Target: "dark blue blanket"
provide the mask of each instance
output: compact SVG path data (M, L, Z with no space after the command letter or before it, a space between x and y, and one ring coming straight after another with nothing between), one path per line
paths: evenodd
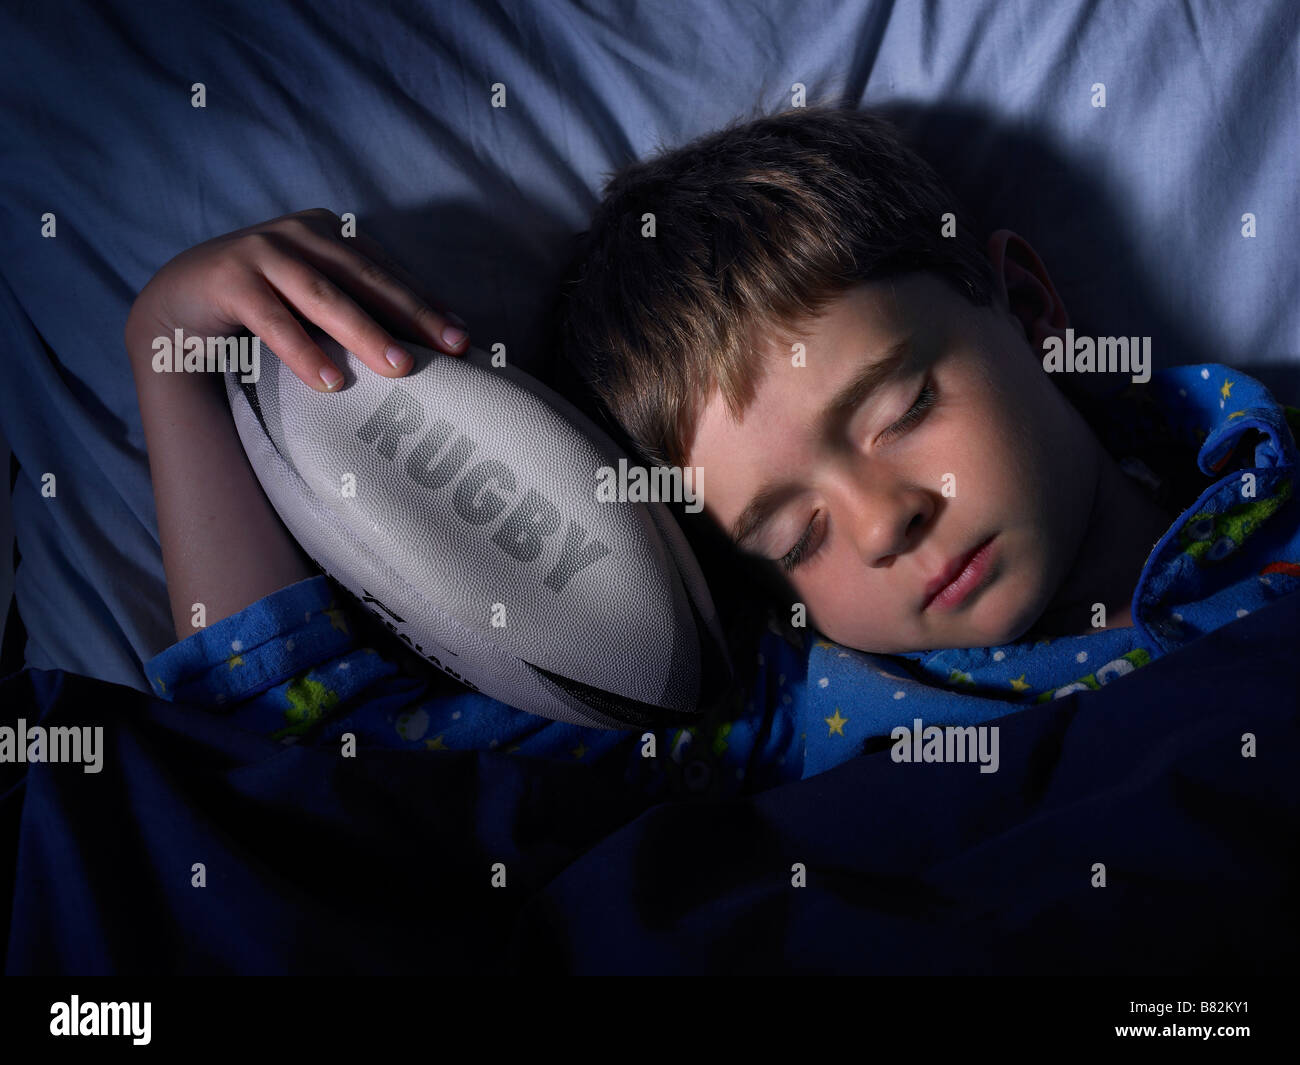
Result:
M655 802L630 797L617 765L571 765L498 755L373 750L350 762L319 748L289 747L232 729L217 716L62 672L23 671L0 683L4 723L104 725L107 754L98 775L67 765L0 765L0 864L8 903L7 973L73 973L718 972L1202 972L1234 975L1294 965L1300 801L1300 682L1297 677L1300 595L1290 595L1113 684L1002 718L1000 771L981 775L971 764L896 765L884 749L804 781L735 799ZM193 863L205 864L207 887L191 887ZM493 863L505 863L506 887L491 887ZM805 866L807 887L791 887L794 863ZM1256 757L1242 757L1244 733L1255 736ZM1094 863L1105 864L1106 887L1094 887Z

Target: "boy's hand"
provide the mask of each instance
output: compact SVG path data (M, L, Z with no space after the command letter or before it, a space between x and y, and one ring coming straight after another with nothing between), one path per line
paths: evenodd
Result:
M341 237L342 221L329 210L315 209L271 220L202 243L170 260L152 279L134 302L127 328L128 337L169 335L179 328L189 335L225 337L246 329L263 340L300 379L317 391L330 391L344 380L332 361L309 338L293 312L314 323L381 375L400 378L414 362L394 338L394 333L455 356L469 349L463 321L434 305L418 281L387 257L380 245L366 236ZM128 349L139 351L148 345L128 342ZM360 305L372 309L382 326Z
M317 575L318 570L286 530L263 491L243 451L218 374L155 373L152 362L154 340L180 330L194 337L232 336L245 328L264 339L299 378L318 391L329 391L318 372L335 367L294 318L294 312L315 323L385 377L401 377L412 363L409 357L395 369L385 357L395 333L453 355L469 349L464 333L447 343L442 331L455 325L447 313L434 309L416 281L389 261L379 246L365 237L341 238L340 220L328 211L308 211L241 230L196 246L166 264L138 296L127 322L124 339L135 378L153 485L161 549L177 639L186 639L198 625L213 623L286 586ZM357 304L364 303L384 322L380 325Z

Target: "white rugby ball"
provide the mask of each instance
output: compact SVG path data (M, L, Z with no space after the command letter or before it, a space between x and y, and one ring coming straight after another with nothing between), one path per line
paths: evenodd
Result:
M627 454L570 403L519 369L494 367L481 349L454 357L407 343L417 365L402 379L384 378L317 328L308 333L345 375L341 390L323 394L308 387L263 343L258 382L245 384L234 371L226 374L227 393L242 445L270 503L307 554L413 650L461 682L517 709L582 725L625 729L692 722L703 709L702 700L731 669L707 584L674 517L663 503L597 501L598 468L616 466Z

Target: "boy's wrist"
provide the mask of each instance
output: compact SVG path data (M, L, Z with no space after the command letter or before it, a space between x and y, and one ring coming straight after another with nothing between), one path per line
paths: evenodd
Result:
M135 378L138 394L143 398L146 392L186 390L211 390L222 381L223 375L219 373L197 372L181 372L181 353L174 350L178 328L167 324L137 302L128 317L123 336L128 356ZM167 372L155 368L155 357L159 352L158 341L165 340L170 347L173 357L167 360ZM182 330L184 337L192 335Z

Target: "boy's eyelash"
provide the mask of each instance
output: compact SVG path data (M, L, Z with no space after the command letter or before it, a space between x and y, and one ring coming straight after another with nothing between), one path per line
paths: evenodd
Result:
M917 399L911 408L895 423L883 432L881 436L892 437L905 431L917 422L933 403L937 397L937 393L928 379L924 384Z
M818 514L814 514L813 518L810 522L798 543L784 556L778 562L788 574L804 561L804 550L812 535Z
M885 430L881 435L890 438L907 431L921 419L937 397L937 391L927 379L912 407L896 422ZM812 536L818 516L816 512L799 541L786 555L777 561L787 574L815 555L816 551L805 554L806 547Z

